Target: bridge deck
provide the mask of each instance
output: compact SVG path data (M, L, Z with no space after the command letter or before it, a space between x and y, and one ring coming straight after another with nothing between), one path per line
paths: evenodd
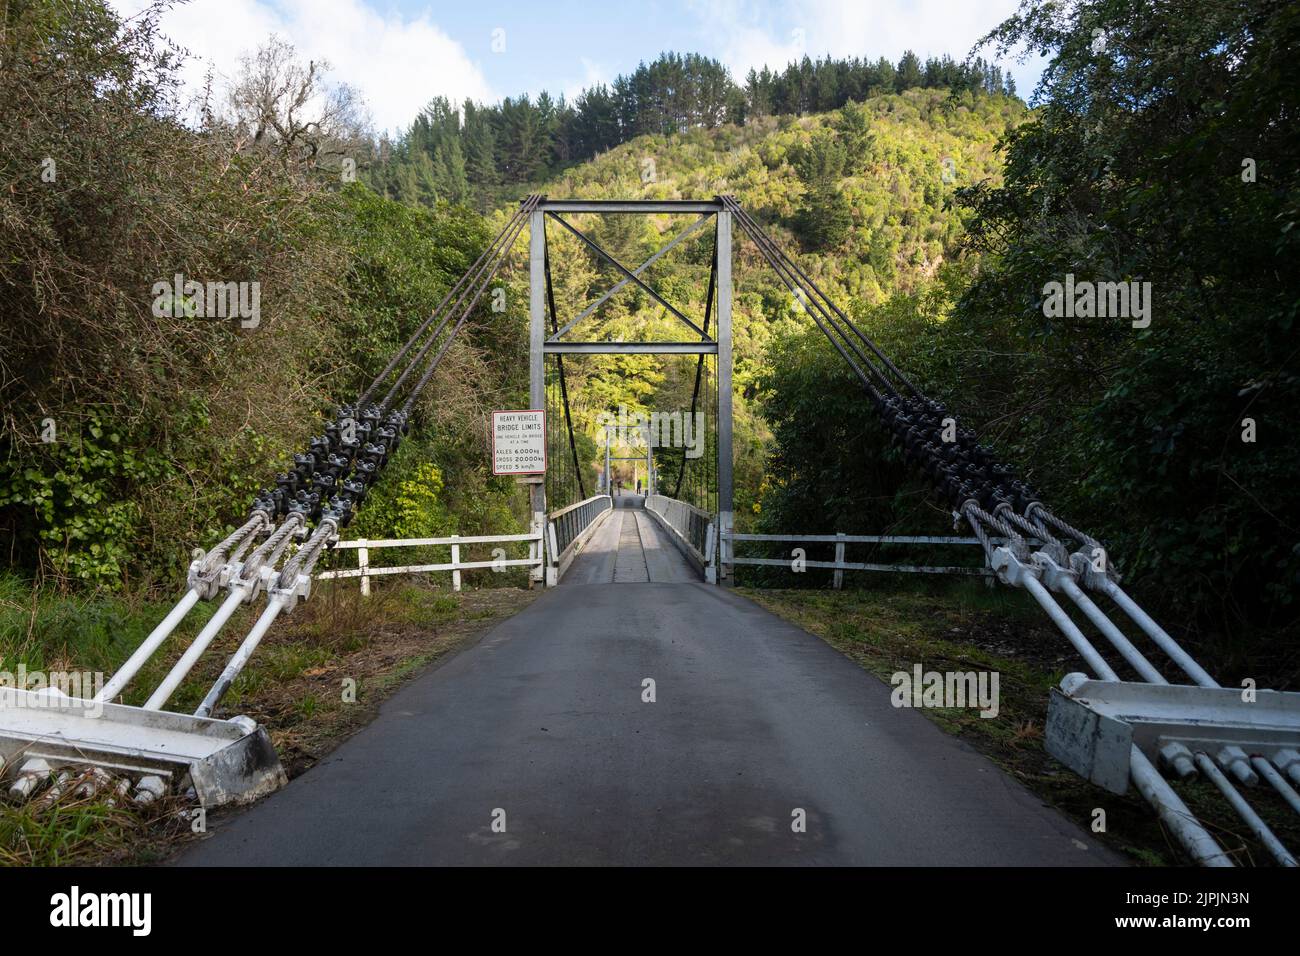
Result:
M731 591L699 583L566 586L553 589L465 651L399 689L370 724L288 787L244 813L211 817L213 835L181 858L184 865L673 864L1114 864L1118 859L984 758L914 711L892 707L889 687L822 642ZM796 810L806 811L806 833L791 830ZM642 701L647 677L655 681L655 703ZM505 833L491 828L497 810L505 812ZM619 535L639 516L629 511L618 525Z
M700 580L700 575L695 572L659 522L645 510L643 497L634 494L614 497L615 509L591 537L565 573L562 584L681 583Z

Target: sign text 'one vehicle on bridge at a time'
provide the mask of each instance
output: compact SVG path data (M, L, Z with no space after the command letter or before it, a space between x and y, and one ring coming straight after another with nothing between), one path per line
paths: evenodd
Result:
M546 472L545 410L503 410L492 412L493 473L497 475L518 474L541 474Z

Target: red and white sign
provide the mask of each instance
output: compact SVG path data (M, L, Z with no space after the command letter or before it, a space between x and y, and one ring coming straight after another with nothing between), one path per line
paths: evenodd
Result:
M491 425L493 453L493 472L497 475L520 474L544 474L546 470L546 431L544 410L504 410L492 412Z

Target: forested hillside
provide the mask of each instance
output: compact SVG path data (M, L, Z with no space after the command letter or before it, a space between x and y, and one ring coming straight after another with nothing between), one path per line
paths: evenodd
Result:
M821 279L855 299L873 303L932 274L953 250L961 227L942 202L958 185L997 175L994 145L1024 114L1019 100L982 92L1005 85L999 70L980 63L807 60L740 85L705 57L668 55L544 118L548 107L514 100L480 110L492 133L491 163L472 162L476 119L462 126L435 101L388 156L367 167L368 143L351 98L335 91L282 40L271 40L243 59L229 90L209 90L189 123L172 53L150 15L123 24L99 3L33 6L5 29L0 154L7 190L0 197L4 430L0 506L10 567L61 581L118 588L167 583L197 548L219 539L319 423L319 415L367 380L480 249L500 212L482 220L443 189L389 200L350 178L345 159L360 160L361 179L381 180L417 151L440 122L456 132L477 199L516 195L532 178L567 168L544 187L552 193L585 196L709 195L730 189L811 251ZM488 477L481 434L484 410L518 403L526 389L523 272L503 313L483 308L435 381L437 399L422 403L411 445L354 525L359 534L475 533L512 528L512 484ZM798 305L766 275L740 269L736 343L742 508L756 513L767 433L754 405L765 346L779 332L798 327ZM594 439L597 410L688 407L693 368L663 368L643 358L570 364L580 426ZM155 285L213 278L258 286L261 298L256 322L202 319L184 297L160 310ZM559 300L567 308L606 279L563 252L571 237L556 237ZM666 326L644 299L629 291L611 302L604 318L629 333ZM702 295L701 243L664 262L656 279ZM597 233L628 259L653 250L670 224L663 220L635 234ZM558 146L603 111L613 116L601 137L573 151ZM498 134L515 122L544 131L525 145ZM293 111L316 96L327 104L319 117ZM509 157L526 153L540 161L523 169ZM56 58L77 70L43 70ZM56 120L42 104L65 103Z
M879 305L890 296L927 288L958 248L963 232L960 213L946 206L959 187L1000 177L996 143L1026 117L1022 103L1006 96L916 89L900 94L886 94L811 117L770 117L674 134L641 136L543 185L549 196L582 198L698 198L731 191L793 249L805 251L804 263L821 287L858 311ZM769 436L760 408L772 344L811 325L800 303L760 261L755 251L737 235L734 314L737 510L744 525L759 515ZM643 413L690 409L695 359L632 356L567 358L568 390L577 426L597 443L601 412ZM680 340L684 327L649 296L629 285L574 331L573 337ZM560 323L564 324L621 277L613 268L592 257L577 240L553 226L549 230ZM592 215L573 219L629 266L643 260L689 225L694 217L607 217ZM652 285L701 322L712 236L702 229L645 273ZM517 296L526 296L525 277L517 277Z
M1041 106L1030 113L998 69L981 60L808 60L738 79L704 56L667 54L569 103L546 96L458 107L436 99L397 142L371 140L340 97L318 124L295 122L275 94L321 81L281 43L244 60L235 88L203 102L198 125L180 119L175 58L147 16L125 29L99 2L8 7L0 82L0 307L0 402L3 406L0 509L10 567L67 582L118 587L174 576L192 547L210 545L318 422L317 414L371 376L473 257L523 192L593 198L736 196L914 376L992 442L1054 503L1108 542L1122 571L1180 616L1227 636L1294 627L1300 571L1296 254L1296 91L1286 59L1300 32L1294 6L1257 0L1227 9L1207 1L1031 4L989 38L996 53L1024 44L1051 57ZM924 530L950 522L905 469L800 305L738 237L736 268L737 508L741 522L781 530ZM419 411L413 449L359 519L360 533L498 530L512 525L513 486L487 477L481 414L525 395L525 278L515 269L503 312L482 308ZM695 363L638 357L571 359L568 384L587 468L594 467L600 413L689 408ZM1151 325L1046 315L1044 284L1066 277L1152 283ZM258 281L263 291L257 328L158 310L153 286L176 275ZM553 228L554 275L561 322L618 278ZM699 317L709 262L703 231L646 273L652 285ZM578 218L625 262L640 262L690 221ZM606 303L603 334L678 339L672 316L632 286ZM1105 22L1113 43L1097 45L1095 24Z
M921 833L970 834L972 860L1100 862L1101 839L1149 864L1168 860L1198 816L1232 862L1295 862L1276 843L1297 833L1278 754L1241 756L1188 737L1203 777L1171 799L1156 772L1185 769L1156 745L1133 750L1129 795L1107 793L1050 761L1071 714L1049 724L1047 698L1067 674L1183 681L1166 660L1138 656L1047 560L1064 560L1091 591L1115 578L1199 663L1182 658L1122 595L1109 595L1191 680L1223 687L1175 688L1188 725L1226 713L1211 696L1300 686L1300 133L1300 5L1283 0L1028 0L963 56L810 58L738 77L707 55L668 52L569 101L547 93L457 104L436 96L395 139L375 135L356 89L282 36L246 37L248 48L193 86L168 0L124 19L115 0L0 0L0 682L45 694L7 695L0 863L155 862L207 828L209 808L277 785L316 765L286 796L304 811L217 833L209 846L257 847L270 862L336 862L361 848L382 862L533 860L636 863L679 794L652 788L630 800L620 781L657 766L697 804L668 851L686 862L808 861L828 814L756 830L786 778L813 782L805 807L863 806L859 783L907 739L920 771L873 793L831 861L910 861ZM699 584L702 540L718 541L718 386L711 356L573 353L546 359L546 478L494 476L490 411L530 408L530 211L540 196L599 200L735 199L732 263L734 517L743 555L773 560L711 569L731 595ZM576 213L546 218L545 310L571 341L686 342L710 319L716 217ZM656 435L657 490L709 513L634 498L557 511L635 473L630 454L604 475L606 425L637 425L653 414L679 422ZM853 369L809 309L813 284L904 372ZM321 760L402 683L459 652L348 746L377 756L382 800L351 758ZM887 680L917 678L873 752L858 730L881 721L885 690L850 661ZM959 769L911 704L1015 774L1002 779L982 758ZM964 544L856 541L832 571L832 535L947 534L978 534ZM949 572L965 558L1033 562L1012 587ZM1025 51L1048 64L1027 104L998 64ZM40 715L64 691L128 706ZM1019 814L1052 803L1091 829L1066 842L1064 820ZM1224 782L1263 777L1256 819ZM846 660L750 605L747 597L828 641ZM474 796L492 779L510 781L506 810ZM587 835L583 814L604 802L620 818ZM1064 621L1028 579L1074 598ZM797 260L784 283L755 241ZM425 14L393 20L415 38L440 28ZM530 507L529 481L544 481L549 527ZM1010 794L1007 840L983 826ZM344 808L350 844L325 837ZM1135 825L1140 793L1161 815ZM1086 647L1098 628L1120 657ZM679 773L683 745L707 756ZM453 809L428 829L429 802Z
M1295 680L1294 641L1268 642L1267 635L1295 634L1300 583L1300 320L1300 275L1296 268L1300 196L1299 87L1289 77L1288 59L1300 42L1300 13L1294 5L1261 0L1228 6L1195 0L1170 4L1131 0L1123 3L1029 4L989 38L997 49L1025 45L1054 57L1043 81L1043 106L1005 138L1001 179L962 185L955 202L968 232L961 249L970 277L949 276L857 313L899 362L1006 454L1053 505L1101 537L1130 586L1247 674L1261 668ZM764 408L775 432L764 510L776 526L913 526L931 507L879 430L842 366L817 333L786 338L767 354ZM1048 282L1149 282L1151 311L1143 320L1084 311L1063 316L1046 307Z
M0 468L0 539L9 568L39 580L133 590L155 583L172 590L194 547L210 547L245 516L255 490L270 484L334 405L363 387L479 252L489 237L483 219L464 207L425 209L388 200L341 174L340 159L358 134L345 112L294 116L293 97L317 95L321 80L281 42L248 59L229 97L210 96L199 129L183 122L174 56L149 15L125 25L101 4L88 1L11 6L0 40ZM519 314L483 311L471 332L455 345L438 380L438 401L420 403L409 449L355 526L405 534L514 529L512 482L491 479L483 464L481 408L492 402L518 402ZM189 281L242 283L260 290L251 318L204 316L202 295L170 299L156 291Z
M896 64L885 58L812 59L806 56L782 70L750 70L743 84L736 83L719 61L695 54L667 53L610 83L587 88L571 103L543 92L534 98L524 95L490 105L434 98L396 143L381 139L369 180L381 194L409 203L472 202L483 211L505 198L514 198L572 166L640 136L746 124L772 116L800 116L830 111L880 95L917 89L1016 94L1014 83L999 67L978 57L960 63L947 56L922 60L908 50Z

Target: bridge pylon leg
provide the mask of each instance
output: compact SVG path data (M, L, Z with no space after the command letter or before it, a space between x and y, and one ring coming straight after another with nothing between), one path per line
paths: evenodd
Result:
M718 582L728 587L734 583L729 534L733 529L733 462L732 441L733 431L732 364L732 214L724 209L717 214L717 336L718 348L716 364L717 389L718 521L720 558Z
M545 409L545 360L544 345L546 333L545 320L545 249L544 212L539 209L532 211L530 218L529 269L530 369L530 409ZM542 480L530 483L530 505L533 517L533 533L543 532L539 547L543 560L541 566L534 570L533 579L537 584L550 585L546 569L549 565L545 536L546 524L546 500L544 475Z

